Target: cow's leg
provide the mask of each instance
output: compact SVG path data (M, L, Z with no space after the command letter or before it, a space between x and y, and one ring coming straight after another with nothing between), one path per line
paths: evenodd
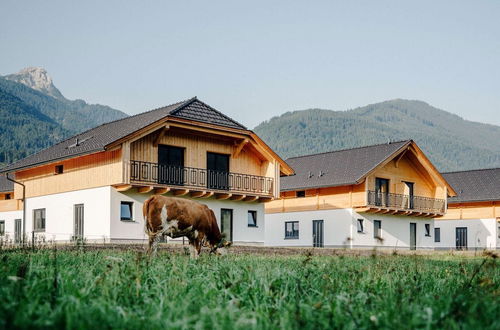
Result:
M198 257L201 251L202 245L202 240L201 240L197 238L196 240L195 238L195 247L196 257Z
M157 250L159 238L159 235L156 233L149 233L149 241L148 254L151 255L155 255L157 254Z

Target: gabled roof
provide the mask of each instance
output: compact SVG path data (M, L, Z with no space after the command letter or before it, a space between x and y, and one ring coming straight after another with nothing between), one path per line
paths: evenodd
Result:
M483 201L500 201L500 168L496 168L492 169L485 169L464 171L443 173L443 177L449 182L456 192L457 196L448 199L448 203L478 202Z
M106 146L131 134L166 117L171 117L187 119L195 121L233 128L237 129L246 130L246 127L216 110L194 97L188 100L176 103L160 108L104 124L74 136L57 144L9 165L1 169L0 173L10 172L55 161L106 150Z
M294 169L296 175L281 178L281 189L282 191L324 187L331 187L356 184L361 183L368 174L389 158L393 157L406 148L413 142L410 140L402 141L356 148L329 152L290 158L285 161Z
M7 180L6 176L2 175L0 175L0 192L10 192L14 191L14 183L11 181Z

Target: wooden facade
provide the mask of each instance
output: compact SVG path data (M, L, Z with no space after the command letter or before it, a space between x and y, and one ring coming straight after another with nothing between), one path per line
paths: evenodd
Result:
M490 201L486 202L479 202L457 203L453 203L448 205L448 209L446 214L436 219L439 220L463 220L480 219L499 218L500 221L500 201Z

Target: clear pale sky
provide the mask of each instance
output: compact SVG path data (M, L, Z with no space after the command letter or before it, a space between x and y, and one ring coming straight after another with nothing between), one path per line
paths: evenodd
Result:
M287 111L317 107L335 110L343 110L395 98L418 99L471 120L500 125L500 1L205 1L34 1L2 0L0 4L0 75L14 73L27 66L40 66L47 69L55 84L68 99L80 98L92 103L105 104L132 114L196 96L251 128L260 122Z

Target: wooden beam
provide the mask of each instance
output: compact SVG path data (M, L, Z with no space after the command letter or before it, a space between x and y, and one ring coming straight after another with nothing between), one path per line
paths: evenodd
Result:
M137 190L140 193L148 193L154 189L154 187L152 186L140 186L142 187L138 187Z
M213 196L214 194L214 192L207 192L206 194L200 197L201 198L208 198Z
M258 196L247 196L247 197L243 199L243 201L248 202L253 202L257 200L258 198Z
M115 189L119 192L123 192L128 190L132 188L132 185L126 184L125 185L121 185L115 186Z
M259 197L258 202L266 203L271 201L275 198L271 197Z
M228 199L233 195L230 193L216 193L215 196L216 194L216 199L223 200Z
M154 194L162 195L168 193L170 190L170 188L168 187L164 188L157 188L154 190Z
M395 162L395 167L398 168L400 160L401 160L408 150L408 148L402 152L397 158Z
M182 196L187 195L190 191L189 189L181 188L183 189L174 188L176 189L172 189L174 195L177 196Z
M199 198L203 197L206 193L206 191L191 191L190 194L191 197L195 198Z
M170 129L170 127L167 123L160 131L154 140L153 145L155 147L157 147L160 141L168 130Z
M244 147L250 141L246 138L245 138L238 144L236 146L232 156L234 157L232 158L237 158Z
M235 201L239 201L245 198L246 196L247 195L237 194L233 194L230 198L230 199Z

